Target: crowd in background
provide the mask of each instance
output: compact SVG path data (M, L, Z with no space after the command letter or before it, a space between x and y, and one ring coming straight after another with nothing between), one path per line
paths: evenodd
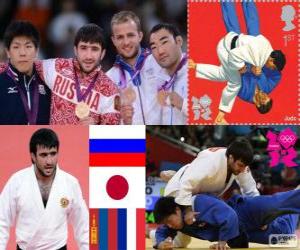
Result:
M160 0L63 0L0 0L0 61L5 61L6 57L4 47L1 41L5 30L9 23L14 19L30 20L38 29L41 35L40 58L50 58L61 57L66 58L73 57L73 43L74 37L78 29L83 25L90 22L95 23L104 29L107 40L107 52L102 65L105 71L110 68L114 61L115 53L112 43L110 41L110 21L112 16L116 13L122 10L129 10L133 11L141 18L144 35L143 45L146 46L147 34L154 25L161 22L169 22L175 24L181 32L184 38L186 37L186 22L187 18L186 7L186 1Z
M268 140L266 137L268 131L279 132L285 128L284 126L275 126L273 127L267 126L188 126L150 126L147 132L158 135L166 135L177 140L180 143L184 142L189 145L199 148L199 150L203 150L209 147L226 147L232 140L238 136L244 137L248 139L254 148L254 160L250 167L253 175L257 182L261 192L266 194L290 189L296 186L300 183L300 150L300 140L297 141L294 147L297 151L297 157L295 160L298 166L294 167L287 167L282 162L275 167L270 168L270 157L267 151ZM152 172L146 171L149 173L155 173L159 176L159 170L160 166L153 166L153 162L151 160L147 162L151 165ZM294 127L291 127L298 136L300 135L300 129L298 125Z

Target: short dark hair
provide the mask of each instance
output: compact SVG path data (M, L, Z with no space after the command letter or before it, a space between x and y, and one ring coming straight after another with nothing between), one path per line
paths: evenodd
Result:
M150 34L150 35L162 29L164 29L168 31L173 35L174 39L178 36L182 36L181 35L178 29L175 25L168 23L161 23L156 25L151 29Z
M105 40L104 33L103 29L99 26L93 23L89 23L91 24L87 24L81 27L76 34L74 41L74 45L77 47L79 43L79 42L98 43L99 43L104 50L105 46Z
M255 105L257 109L259 112L259 113L263 114L267 113L271 110L273 102L273 101L271 98L267 103L263 104L262 105L261 103L259 107Z
M282 51L280 50L276 50L272 51L272 52L270 56L274 59L274 63L278 71L282 71L286 63L286 58Z
M39 47L40 39L39 33L35 26L31 23L32 22L22 20L18 20L10 23L8 27L7 27L5 31L3 41L4 39L4 44L7 49L9 49L12 41L16 37L24 36L30 38L36 48L38 48Z
M38 145L43 146L46 148L57 148L58 151L59 147L59 140L57 135L53 130L45 128L43 128L38 130L32 135L32 136L30 140L30 146L29 144L30 149L30 153L36 154Z
M153 213L154 213L155 222L158 223L160 223L169 216L176 213L176 209L177 207L180 208L180 206L175 202L175 198L173 197L162 197L158 199L155 205Z
M242 161L245 165L249 165L253 160L253 149L249 141L243 138L238 138L231 142L230 144L227 148L226 152L226 156L229 157L229 155L232 155L233 156L234 160L238 160Z

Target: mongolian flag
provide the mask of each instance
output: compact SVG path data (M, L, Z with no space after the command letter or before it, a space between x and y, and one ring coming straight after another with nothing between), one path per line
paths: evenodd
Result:
M145 126L90 126L89 153L90 166L89 171L89 187L90 195L89 199L90 215L90 249L95 250L145 250L145 152L146 148L145 133Z

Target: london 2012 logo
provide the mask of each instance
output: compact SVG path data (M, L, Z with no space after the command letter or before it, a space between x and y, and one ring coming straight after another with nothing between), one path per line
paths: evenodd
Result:
M298 138L296 134L291 128L287 128L285 129L278 133L269 130L267 134L268 143L267 150L270 157L270 167L274 167L276 166L281 162L287 166L288 167L293 167L297 166L297 163L293 162L297 155L297 151L293 148Z

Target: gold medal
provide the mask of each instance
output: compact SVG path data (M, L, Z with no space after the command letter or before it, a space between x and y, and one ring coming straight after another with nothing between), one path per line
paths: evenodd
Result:
M127 87L129 88L124 89L121 94L122 104L125 105L131 105L136 99L136 94L134 90L133 91L132 87Z
M66 198L61 198L60 203L61 207L66 208L69 204L69 200Z
M90 112L89 107L86 103L82 102L80 102L76 105L75 112L76 116L80 119L84 119L84 118L88 117Z
M165 106L167 105L166 101L168 94L169 93L164 90L160 90L159 92L158 90L157 97L158 101L161 106Z

